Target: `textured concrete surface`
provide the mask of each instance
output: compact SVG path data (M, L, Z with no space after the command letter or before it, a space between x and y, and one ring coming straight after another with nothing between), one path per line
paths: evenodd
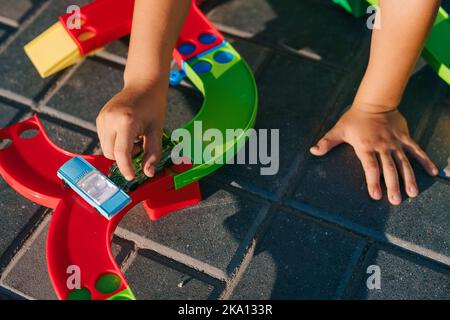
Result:
M155 222L148 219L141 205L136 207L121 223L114 239L113 253L138 299L449 299L450 265L450 182L442 177L430 178L414 163L421 194L414 200L405 198L401 206L393 207L385 200L374 202L369 199L359 161L349 146L341 146L322 159L308 154L308 148L328 130L352 100L367 62L370 38L364 19L355 19L327 0L212 0L207 3L208 15L247 61L256 76L259 92L259 111L255 128L280 130L280 171L274 176L260 176L260 165L229 165L201 182L203 201L198 205L175 212ZM95 118L100 109L122 86L129 39L125 38L108 45L104 51L47 79L41 79L24 53L23 46L55 22L70 4L85 4L88 0L9 0L0 2L0 128L38 113L51 139L58 145L73 152L88 153L98 152L99 146L95 130ZM46 229L52 213L22 198L0 178L0 299L55 298L46 270L45 255ZM412 76L400 108L409 123L411 134L442 169L450 155L450 90L428 66ZM188 82L168 91L167 127L172 130L187 122L199 111L203 98ZM368 289L366 282L368 277L367 268L373 265L380 267L381 289ZM442 3L450 9L448 0Z

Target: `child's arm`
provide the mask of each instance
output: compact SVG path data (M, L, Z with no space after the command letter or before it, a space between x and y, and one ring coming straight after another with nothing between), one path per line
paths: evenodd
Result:
M313 154L319 156L323 155L336 146L344 142L351 144L363 166L365 172L369 193L373 199L381 199L382 195L380 184L380 171L382 171L388 192L389 201L397 206L401 201L401 194L399 184L398 170L404 182L406 192L411 198L419 194L413 171L405 152L416 158L430 175L436 175L439 171L421 148L410 137L406 121L397 109L411 73L416 63L436 14L440 0L380 0L381 28L373 31L370 58L369 64L354 101L351 107L341 118L337 123L311 150Z
M129 54L124 76L124 88L104 106L97 118L97 129L102 149L105 156L116 161L121 172L127 180L133 180L134 172L131 162L131 158L135 139L139 137L143 137L143 148L145 153L143 161L144 173L149 176L154 176L154 167L159 160L161 149L161 138L165 119L166 105L166 96L168 88L170 65L172 57L172 52L190 7L191 0L136 0L135 4Z

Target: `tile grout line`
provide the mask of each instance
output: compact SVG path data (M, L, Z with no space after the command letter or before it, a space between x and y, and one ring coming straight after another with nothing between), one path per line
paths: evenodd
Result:
M245 254L244 254L239 267L235 272L233 276L226 283L225 287L219 295L217 300L229 300L232 296L235 289L245 274L245 272L253 259L257 244L257 241L253 238L249 245L247 246Z
M31 99L16 93L12 91L0 88L0 97L22 105L34 110L37 107L35 102Z
M37 111L39 111L41 106L43 106L47 104L54 96L69 80L72 76L81 66L84 63L85 59L83 58L75 64L67 69L63 73L42 96L40 100L36 102L37 107Z
M221 281L226 281L227 277L225 272L209 264L194 258L190 256L175 250L151 240L143 237L135 233L125 229L118 227L115 232L116 236L117 236L129 241L133 241L137 246L138 248L151 250L161 255L178 262L191 268L195 270L206 274Z
M39 236L47 226L49 223L51 218L50 209L42 207L35 213L39 219L32 225L27 237L24 242L20 245L19 249L15 252L0 275L0 284L2 284L5 279L20 260L24 255L31 247L33 243ZM23 230L28 229L26 225ZM39 212L40 210L44 211L40 214Z
M282 208L301 216L308 216L321 222L350 233L370 240L376 242L406 251L436 263L438 263L448 268L450 265L450 258L444 255L423 247L391 235L387 233L382 234L372 228L366 227L350 221L347 219L341 219L334 217L332 213L318 208L313 207L305 203L297 201L289 201L281 206Z
M246 256L249 247L253 241L260 233L264 231L264 225L270 216L271 205L267 204L260 209L258 214L244 237L241 241L239 246L236 250L227 267L227 275L229 279L234 277L235 273L240 271L242 261L241 257Z
M7 27L12 28L17 30L20 26L20 25L16 20L3 16L0 15L0 24L2 24L6 26Z
M351 281L353 275L358 266L364 258L364 254L367 252L369 247L370 247L370 243L362 238L357 246L352 255L343 276L342 276L338 287L336 291L334 299L337 300L342 300L343 296Z
M36 11L29 16L25 21L21 23L18 29L16 29L16 32L6 39L6 41L0 45L0 55L8 48L10 44L14 42L22 33L25 30L50 6L51 2L49 1L50 2L43 3L40 7L36 9Z
M7 285L3 285L1 286L0 287L0 292L14 299L15 300L36 300L36 299L22 292Z

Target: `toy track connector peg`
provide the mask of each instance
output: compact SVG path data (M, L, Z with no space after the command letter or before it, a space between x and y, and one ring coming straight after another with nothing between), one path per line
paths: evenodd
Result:
M169 80L169 84L172 86L176 86L180 85L182 81L186 78L186 73L182 70L172 70L170 71Z

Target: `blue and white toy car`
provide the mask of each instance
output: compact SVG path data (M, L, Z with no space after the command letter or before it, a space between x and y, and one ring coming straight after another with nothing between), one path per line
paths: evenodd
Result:
M131 198L121 189L114 184L104 175L84 159L78 156L68 161L58 170L57 175L63 182L71 188L96 209L101 214L106 218L110 219L124 208L131 202Z

